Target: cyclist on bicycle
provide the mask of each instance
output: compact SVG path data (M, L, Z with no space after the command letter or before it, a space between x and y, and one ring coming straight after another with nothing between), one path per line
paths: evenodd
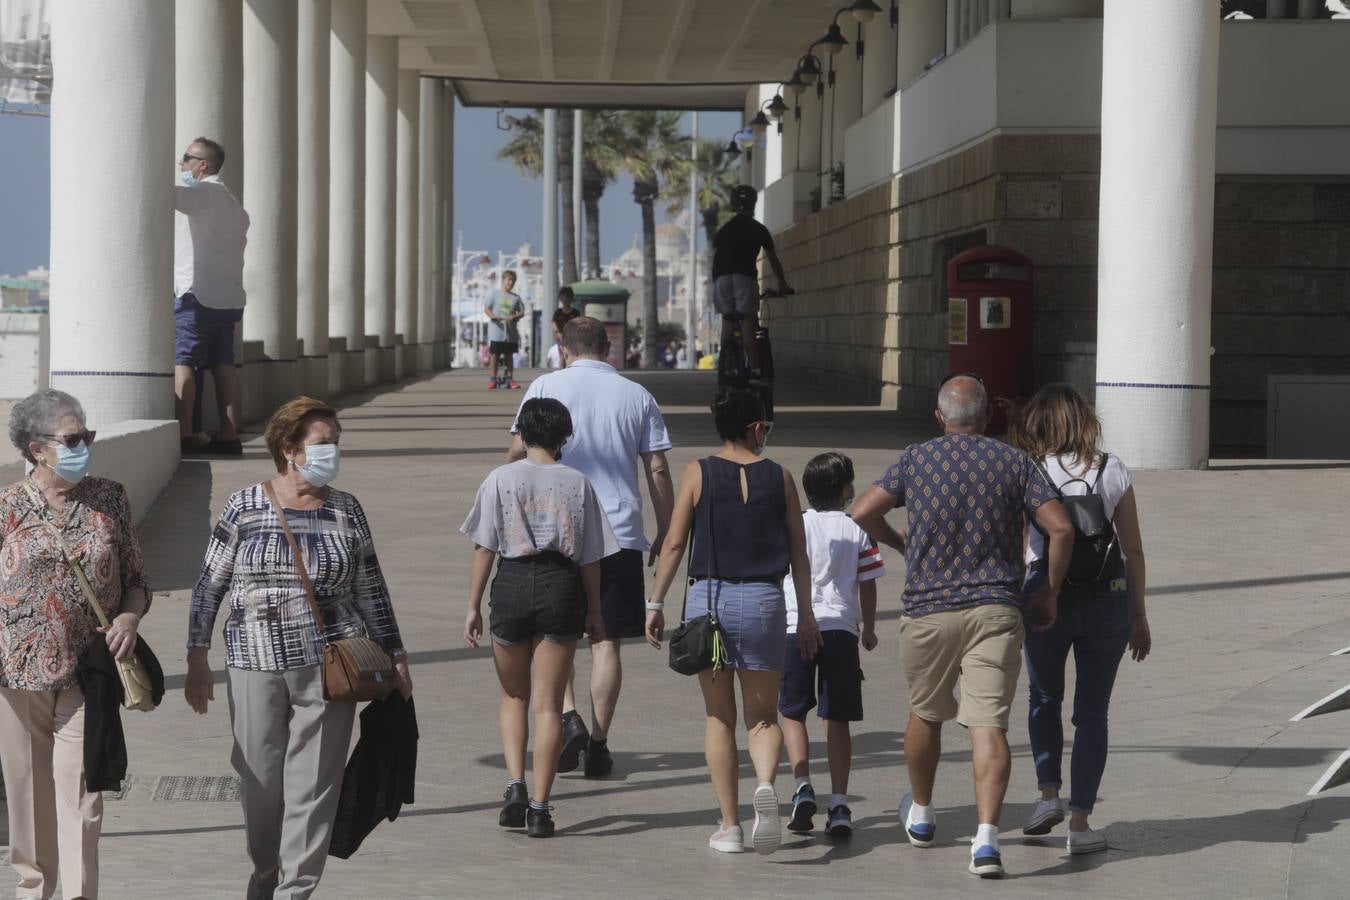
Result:
M759 327L758 311L759 299L757 262L761 249L765 252L776 279L778 293L790 293L789 288L769 230L753 217L758 192L750 185L739 185L731 191L732 218L718 230L713 240L714 254L712 269L715 308L722 316L722 344L724 348L732 338L734 326L730 315L744 319L743 339L752 379L762 381L761 349L757 334Z

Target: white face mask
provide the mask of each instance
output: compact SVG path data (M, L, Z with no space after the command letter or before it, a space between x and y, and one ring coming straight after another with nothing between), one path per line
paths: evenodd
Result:
M340 466L340 452L337 444L328 443L308 445L304 447L307 463L296 468L303 478L315 487L323 487L334 481L338 475Z

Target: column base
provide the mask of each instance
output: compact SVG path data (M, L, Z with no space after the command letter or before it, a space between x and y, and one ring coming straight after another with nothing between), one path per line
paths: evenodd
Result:
M430 372L436 369L435 363L434 344L430 343L420 343L415 346L417 365L417 370L422 373Z
M304 394L313 398L326 401L329 397L329 359L328 355L303 357L300 361L300 378L301 388Z
M364 356L364 383L367 388L382 384L387 384L396 380L395 367L395 347L376 347L367 347Z
M1142 383L1110 381L1096 383L1096 408L1102 422L1103 446L1133 469L1197 469L1206 467L1209 453L1209 418L1211 389L1200 385Z

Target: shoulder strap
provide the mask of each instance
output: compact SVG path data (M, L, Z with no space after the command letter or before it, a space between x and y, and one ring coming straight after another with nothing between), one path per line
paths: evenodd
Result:
M269 480L263 484L265 494L272 506L288 542L295 564L303 585L305 594L310 606L313 617L321 639L324 634L325 626L314 588L298 545L290 528L284 510L277 497L272 485Z
M1104 473L1109 456L1107 452L1103 451L1102 455L1101 464L1096 477L1090 487L1088 493L1095 493Z
M109 627L109 622L97 599L84 571L70 551L58 527L44 515L39 515L43 522L51 530L57 541L66 562L74 572L88 603L92 608L101 627L105 629ZM45 505L30 482L26 478L23 483L25 490L40 511Z
M1040 459L1032 457L1033 463L1041 474L1050 488L1054 491L1058 498L1062 501L1064 498L1062 491L1050 474Z

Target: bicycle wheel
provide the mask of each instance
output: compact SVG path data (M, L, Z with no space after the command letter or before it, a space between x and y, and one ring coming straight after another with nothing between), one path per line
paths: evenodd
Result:
M725 389L743 387L748 383L748 371L744 359L744 349L738 333L724 343L720 351L718 363L718 384L720 389Z
M761 371L765 380L770 382L774 381L774 368L772 350L769 334L766 328L760 327L756 333L756 338L759 344L760 352Z

